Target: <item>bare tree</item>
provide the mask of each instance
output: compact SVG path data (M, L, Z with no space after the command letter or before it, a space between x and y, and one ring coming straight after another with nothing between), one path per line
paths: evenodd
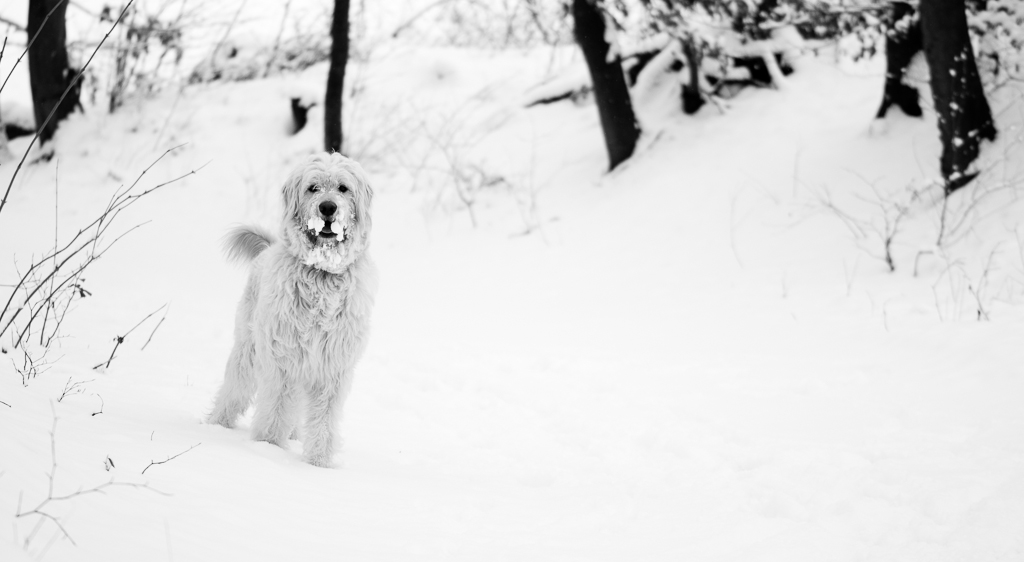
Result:
M971 181L978 174L970 168L979 153L981 139L994 140L997 133L979 75L968 31L964 0L928 0L920 3L919 8L924 52L930 69L930 81L943 147L941 167L947 195Z
M342 101L344 86L344 81L349 49L349 0L335 0L334 12L331 29L332 43L330 57L330 64L327 82L324 116L325 122L325 150L329 152L342 152L343 143L342 120Z
M609 170L613 169L633 154L640 132L632 106L628 88L620 64L616 60L608 61L609 45L605 38L606 26L603 14L591 0L574 0L572 7L574 22L574 35L584 54L589 70L609 158Z
M67 6L66 0L29 0L27 32L31 42L28 52L30 80L35 120L41 142L45 142L53 136L60 121L69 115L79 103L78 90L75 86L64 96L76 73L69 65L66 43L65 15ZM54 116L44 125L48 116L56 108Z

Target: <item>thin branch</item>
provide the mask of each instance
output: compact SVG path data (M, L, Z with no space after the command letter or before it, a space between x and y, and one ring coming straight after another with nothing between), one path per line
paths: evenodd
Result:
M93 382L93 380L83 381L77 381L72 384L72 379L70 376L60 397L58 398L57 402L59 403L70 393L75 393L74 391L86 384ZM76 393L82 393L80 391Z
M148 319L167 306L166 303L146 316L141 320L126 333L122 336L117 334L115 337L115 345L110 356L106 362L104 368L108 368L113 359L117 349L133 331ZM93 367L95 369L104 364L100 363Z
M291 0L287 0L284 7L284 11L277 35L276 36L275 41L263 73L264 78L270 75L272 66L276 60L280 47L280 43L288 16L289 11L291 4Z
M145 343L140 350L144 350L148 345L152 339L158 329L162 324L166 318L169 311L169 306L163 316L154 328L149 337Z
M409 27L418 19L428 12L436 7L450 2L452 0L440 0L428 5L412 16L407 20L401 24L392 32L391 37L392 39L397 38L399 34Z
M155 465L163 464L172 460L188 452L201 445L201 442L193 445L187 449L174 455L169 457L162 461L151 461L147 467L142 470L141 474L145 474L146 471L151 467Z

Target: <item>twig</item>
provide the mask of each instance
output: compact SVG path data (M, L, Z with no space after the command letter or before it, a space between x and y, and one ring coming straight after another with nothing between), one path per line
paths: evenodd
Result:
M105 365L102 362L93 367L94 370L102 366L108 368L113 359L117 349L133 331L148 319L167 306L167 304L165 304L160 307L149 314L141 320L126 333L122 336L118 335L114 337L115 345Z
M82 381L77 381L72 384L72 377L69 378L60 397L58 398L57 402L59 403L70 393L75 393L74 391L80 387L94 380ZM77 392L81 394L81 391Z
M399 34L414 23L418 19L426 13L436 7L442 5L451 1L452 0L438 0L422 9L396 28L391 35L392 39L397 38Z
M169 457L162 461L151 461L147 467L142 470L141 474L145 474L146 471L152 466L166 463L188 452L201 445L201 442L193 445L187 449L174 455Z
M144 350L151 340L157 330L166 318L169 311L169 306L164 315L157 324L151 333L149 337L145 343L140 350Z
M287 0L285 4L281 22L275 41L263 73L264 78L270 74L271 68L277 57L280 46L280 42L287 19L291 3L291 0Z
M54 215L55 220L54 227L54 248L58 247L59 239L58 233L59 221L59 157L55 164L55 192ZM45 342L46 325L50 314L44 314L42 327L40 331L39 342L42 346ZM53 292L53 285L55 281L55 277L51 278L50 289L51 295ZM47 308L53 308L51 300L46 300ZM54 266L56 268L57 258L54 254L53 261ZM56 321L56 313L54 310L54 316Z

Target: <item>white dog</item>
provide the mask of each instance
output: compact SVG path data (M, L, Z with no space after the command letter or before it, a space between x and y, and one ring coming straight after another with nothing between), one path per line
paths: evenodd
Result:
M372 190L360 165L341 155L323 153L309 157L294 170L283 188L285 208L280 241L254 228L238 227L228 236L227 247L230 257L252 261L252 270L236 315L235 342L227 365L225 378L208 421L230 428L255 399L252 438L280 445L296 434L301 406L305 402L304 459L315 466L330 466L336 444L336 417L350 389L355 365L366 347L377 273L367 251L371 226L370 208Z

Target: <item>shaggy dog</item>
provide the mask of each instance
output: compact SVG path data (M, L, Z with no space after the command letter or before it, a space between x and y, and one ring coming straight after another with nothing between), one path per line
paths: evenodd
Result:
M352 385L354 368L366 345L377 274L368 254L372 190L359 164L337 153L323 153L309 157L294 170L283 187L284 209L280 240L251 227L239 227L230 233L226 246L230 257L252 262L252 270L236 314L235 341L209 422L230 428L256 398L251 437L279 445L296 436L303 404L305 408L303 460L316 466L330 466L336 445L336 417Z

